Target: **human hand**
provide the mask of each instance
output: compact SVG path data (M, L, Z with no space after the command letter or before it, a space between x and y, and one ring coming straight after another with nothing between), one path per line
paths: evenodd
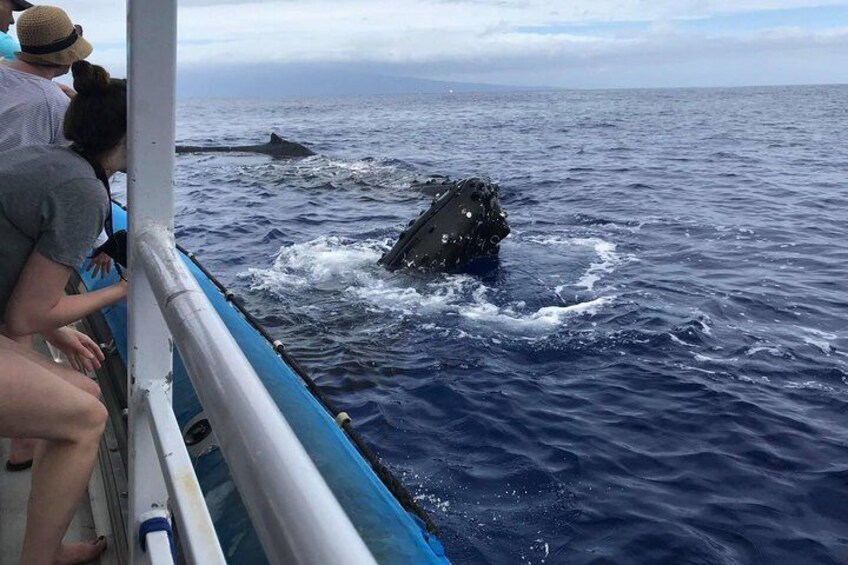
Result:
M98 346L90 337L83 333L68 327L64 327L42 333L44 339L65 354L74 369L81 371L90 372L101 367L101 362L105 360L105 356Z
M57 82L58 87L62 90L69 99L73 100L77 94L75 90L69 86Z
M92 270L91 274L92 278L97 278L99 272L101 279L111 272L112 264L111 258L105 253L100 253L92 258L89 264L85 268L86 271Z

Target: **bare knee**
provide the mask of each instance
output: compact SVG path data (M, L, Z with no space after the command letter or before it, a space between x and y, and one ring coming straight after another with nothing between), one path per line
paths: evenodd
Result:
M103 431L108 418L108 412L104 404L99 399L93 398L87 415L89 427L96 431L99 436Z
M99 399L101 394L101 390L99 384L95 381L91 379L86 379L80 382L80 388L97 399Z
M86 396L78 415L74 420L73 426L74 428L71 432L71 439L75 441L98 441L103 432L108 417L108 413L105 406L97 399L91 396Z

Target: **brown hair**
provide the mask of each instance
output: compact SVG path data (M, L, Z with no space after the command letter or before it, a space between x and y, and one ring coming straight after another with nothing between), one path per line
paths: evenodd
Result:
M63 125L64 135L76 148L89 155L98 157L117 146L127 133L127 88L125 79L112 79L104 68L80 60L72 65L74 88L77 92L66 112Z
M96 177L102 182L111 202L111 193L109 181L101 161L104 154L118 146L127 133L127 89L126 80L112 79L103 68L84 61L77 61L72 66L75 88L77 92L66 111L63 126L65 138L73 142L71 148L93 167ZM105 222L105 229L110 239L118 245L113 228L111 204ZM116 269L120 278L124 278L119 265L116 261Z

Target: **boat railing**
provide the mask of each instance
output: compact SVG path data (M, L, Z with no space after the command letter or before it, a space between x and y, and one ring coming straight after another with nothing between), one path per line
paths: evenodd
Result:
M171 564L176 558L174 529L179 533L179 552L187 562L208 565L226 562L171 404L173 349L175 345L212 427L225 461L270 563L375 563L372 555L236 342L176 250L173 229L176 38L176 0L128 0L129 43L128 72L129 111L128 146L129 279L129 378L128 389L129 515L130 563Z

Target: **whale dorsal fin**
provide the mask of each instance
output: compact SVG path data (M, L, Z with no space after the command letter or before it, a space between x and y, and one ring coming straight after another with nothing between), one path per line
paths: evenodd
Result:
M269 143L273 145L282 144L284 140L275 133L271 133L270 139Z

